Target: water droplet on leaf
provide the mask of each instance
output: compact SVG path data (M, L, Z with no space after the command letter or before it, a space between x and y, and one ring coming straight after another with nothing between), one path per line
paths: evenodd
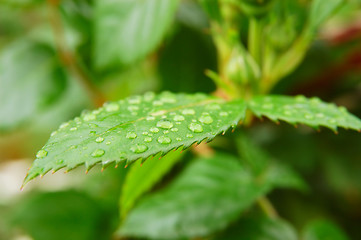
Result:
M152 138L150 137L145 137L144 140L146 142L151 142L152 140Z
M102 137L98 137L98 139L97 137L95 141L98 143L100 143L104 141L104 138Z
M126 138L130 139L134 139L138 136L137 135L135 132L128 132L126 136Z
M203 128L202 125L201 125L197 123L190 123L188 127L192 132L199 133L203 132Z
M92 113L88 113L84 115L83 119L84 121L88 121L95 120L96 119L96 115Z
M38 151L36 155L37 158L43 158L47 156L48 152L46 150L42 149Z
M107 112L111 112L118 111L119 109L119 105L117 103L111 102L113 103L106 103L105 105L105 109Z
M152 127L152 129L151 127L149 131L153 133L158 133L159 131L159 129L155 127Z
M132 152L137 153L142 153L146 151L147 151L148 147L146 145L140 144L136 144L132 146L131 145L130 149Z
M96 157L100 157L104 155L105 153L106 152L102 149L96 149L91 155L91 156Z
M187 115L194 115L195 113L196 112L192 109L184 109L182 112L182 114Z
M157 141L162 144L167 144L171 143L171 139L169 137L163 136L159 136L161 137L158 137Z
M180 115L175 115L177 116L174 116L173 120L176 121L184 121L185 120L184 116Z
M201 115L203 116L199 117L199 121L202 123L207 124L211 124L213 122L213 118L209 115Z
M167 120L162 120L158 121L156 126L164 129L169 129L173 127L173 123Z
M229 116L228 115L228 113L226 112L220 112L219 115L223 117Z

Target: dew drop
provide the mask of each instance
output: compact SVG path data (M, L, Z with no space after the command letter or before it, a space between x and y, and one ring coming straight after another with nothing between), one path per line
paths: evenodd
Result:
M216 103L213 103L208 105L207 104L206 109L213 110L217 110L221 109L220 105Z
M186 137L191 138L193 138L193 135L191 134L186 134Z
M152 138L150 137L145 137L144 140L146 142L151 142L152 140Z
M192 109L184 109L182 112L182 114L187 115L194 115L195 113L196 112Z
M148 135L150 133L146 132L142 132L142 135Z
M109 141L108 141L104 144L109 145L112 143Z
M296 101L298 102L302 102L306 101L306 97L302 95L297 95L295 98Z
M96 135L96 131L91 131L90 130L89 135L93 136Z
M274 105L271 103L265 103L267 104L263 104L262 107L264 109L273 109Z
M190 123L188 127L192 132L199 133L203 132L203 128L202 125L201 125L197 123Z
M153 105L156 106L162 106L163 104L163 102L159 100L155 100L157 101L153 101Z
M76 131L77 129L77 127L73 127L68 130L72 131Z
M149 121L155 120L155 117L153 116L148 116L147 115L146 120Z
M139 109L139 107L134 105L131 105L130 107L129 105L127 109L132 112L140 110Z
M179 129L177 128L171 128L171 131L174 132L178 132Z
M318 113L317 112L316 117L320 118L324 118L326 116L322 113Z
M50 135L51 136L53 136L57 134L57 131L53 131Z
M159 129L155 127L152 127L152 129L151 127L149 131L153 133L158 133L159 131Z
M135 132L128 132L126 136L126 138L130 139L134 139L138 136L137 135Z
M69 126L69 122L64 122L66 123L62 123L59 128L62 129L67 128L65 127Z
M100 157L104 155L105 153L106 152L102 149L97 149L90 155L93 157Z
M336 124L338 122L334 119L330 119L327 121L331 124Z
M181 141L182 139L179 137L176 138L177 141Z
M174 103L176 102L176 98L174 94L169 92L164 92L161 97L162 98L160 98L162 102L167 103Z
M178 125L180 125L182 123L180 122L174 122Z
M111 102L113 103L106 103L105 105L105 109L107 112L111 112L118 111L119 109L119 105L117 103Z
M312 114L307 113L303 116L307 119L310 120L314 118Z
M291 116L292 114L292 112L288 110L285 110L283 113L288 116Z
M93 123L89 123L88 127L89 126L91 128L97 128L98 126L98 125Z
M137 153L142 153L148 150L148 147L146 145L140 144L136 144L132 146L131 145L130 149L132 152Z
M207 124L211 124L213 122L213 118L209 115L207 114L203 114L198 120L202 123Z
M64 163L64 160L60 159L56 161L56 164L60 164L59 165Z
M37 158L43 158L47 156L48 152L46 150L42 149L38 151L36 155Z
M88 121L95 120L96 119L96 115L92 113L88 113L84 115L83 119L84 121Z
M173 127L173 123L167 120L161 120L159 121L158 121L156 126L160 128L167 129L169 129Z
M176 121L184 121L185 120L184 116L180 115L175 115L177 116L174 116L173 120Z
M135 96L128 98L128 102L131 104L140 104L141 102L141 97L139 96Z
M104 138L102 137L98 137L98 139L97 137L95 141L98 143L100 143L104 141Z
M164 130L163 132L164 134L168 134L169 132L169 130Z
M223 117L229 116L228 115L228 113L223 111L224 112L220 112L219 115Z
M167 144L171 143L171 139L169 137L163 136L159 136L161 137L158 137L157 141L162 144Z
M148 102L154 99L155 95L155 93L153 92L146 92L144 95L144 100Z

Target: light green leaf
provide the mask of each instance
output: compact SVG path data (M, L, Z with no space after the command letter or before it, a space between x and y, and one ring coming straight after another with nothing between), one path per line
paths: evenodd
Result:
M280 219L272 219L264 217L246 217L248 218L243 218L238 222L228 229L222 234L213 240L276 240L298 240L297 235L295 229L288 223Z
M0 130L9 130L16 127L38 114L59 99L65 90L67 77L65 73L60 67L54 51L52 48L46 45L24 39L14 42L6 47L0 55Z
M163 190L143 198L128 215L118 232L121 236L129 236L162 239L168 239L191 238L209 235L211 233L224 228L232 221L238 218L242 211L249 207L255 200L267 190L262 181L254 179L251 173L240 164L238 159L231 155L219 153L211 158L203 158L195 160L176 180Z
M308 224L305 228L303 232L303 240L347 240L349 239L346 235L338 226L331 222L327 220L315 220Z
M34 162L25 179L24 184L39 175L43 175L51 170L56 171L64 167L68 171L84 163L88 170L97 163L102 163L104 167L114 162L118 164L124 161L131 163L138 159L145 159L150 156L160 153L165 154L171 150L182 146L186 148L197 142L199 143L204 140L210 141L218 134L236 126L238 122L244 118L246 106L243 100L237 100L230 102L203 94L175 94L168 92L164 92L158 95L147 93L142 96L135 96L116 102L106 103L103 107L91 112L84 112L81 117L77 117L73 120L62 124L58 130L53 132L49 140L37 154L37 158Z
M324 22L336 12L345 2L344 0L326 0L328 1L322 0L313 0L311 4L310 10L309 21L309 30L313 32L317 30L323 22Z
M120 201L120 209L123 219L139 198L143 194L151 189L181 158L181 151L179 150L177 151L168 153L167 155L162 158L158 159L154 158L147 161L140 165L134 164L131 169L128 173L123 186Z
M361 121L359 119L348 112L345 107L337 107L335 104L322 102L319 98L314 97L309 99L303 96L292 97L286 96L268 95L270 96L256 96L248 104L251 111L258 117L265 116L274 121L282 120L292 124L302 123L315 128L319 128L320 125L331 129L337 132L337 127L342 127L347 129L351 129L359 131L361 130Z
M159 0L155 1L133 0L117 1L103 0L101 1L96 1L95 8L95 32L94 39L95 43L94 50L94 54L95 66L101 69L114 66L121 64L130 64L146 55L156 47L160 42L172 20L177 6L178 0Z

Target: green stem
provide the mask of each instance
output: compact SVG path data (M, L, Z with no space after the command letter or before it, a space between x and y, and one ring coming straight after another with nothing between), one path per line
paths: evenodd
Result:
M261 66L261 61L262 43L261 45L262 39L262 27L261 20L255 18L251 18L250 21L249 30L248 41L248 45L249 51L252 56L257 63Z
M278 218L278 214L276 210L272 204L267 197L263 196L265 197L260 197L257 201L260 207L266 215L270 218Z

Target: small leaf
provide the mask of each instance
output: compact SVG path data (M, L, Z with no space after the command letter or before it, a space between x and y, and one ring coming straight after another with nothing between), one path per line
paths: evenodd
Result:
M238 222L228 229L222 234L213 240L216 240L271 240L279 240L283 239L292 240L298 240L297 235L295 230L290 224L283 220L279 219L272 219L264 217L246 217L248 218L243 218Z
M128 164L138 159L145 159L158 153L165 154L171 150L180 147L187 148L195 143L199 143L204 140L210 141L218 134L236 126L238 122L244 118L246 106L243 100L237 100L230 102L203 94L174 94L166 91L161 94L147 93L142 96L135 96L116 102L106 103L103 107L91 112L84 112L82 116L62 124L58 130L53 132L49 140L38 153L36 158L24 181L24 184L39 175L43 175L51 170L56 171L65 167L67 171L85 163L87 171L96 164L101 163L105 166L115 162L117 164L124 161Z
M337 107L335 104L322 102L319 98L314 97L309 99L301 95L295 97L271 95L269 96L255 96L249 103L249 108L257 117L265 116L274 121L282 120L292 124L302 123L315 128L322 126L329 128L337 132L337 127L342 127L347 129L351 129L359 131L361 130L361 121L359 119L348 112L345 107Z
M147 160L144 164L140 165L133 165L131 169L128 173L123 186L120 201L120 208L122 217L125 217L139 197L152 188L177 162L181 157L180 150L168 153L167 155L162 158L158 159L153 159Z
M101 1L96 1L95 8L95 60L95 65L100 69L111 67L121 64L130 64L143 57L155 48L160 42L172 20L177 6L178 0L165 0L151 1L135 0L117 1L103 0Z
M309 23L309 31L313 32L317 30L323 22L324 22L335 13L337 9L341 7L345 2L344 0L330 0L326 1L322 0L313 0L311 4L310 10Z
M303 232L303 240L347 240L349 239L346 235L338 226L331 222L327 220L316 220L314 221L313 221L307 225Z
M162 191L147 196L142 199L128 215L118 233L123 236L141 237L161 239L171 239L190 238L204 236L224 228L232 221L238 218L242 211L249 207L258 197L267 191L267 189L263 182L253 178L251 173L239 163L239 160L231 155L219 153L211 158L203 158L195 160L178 178Z

